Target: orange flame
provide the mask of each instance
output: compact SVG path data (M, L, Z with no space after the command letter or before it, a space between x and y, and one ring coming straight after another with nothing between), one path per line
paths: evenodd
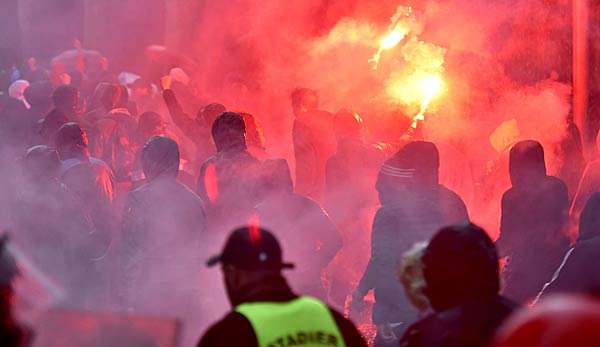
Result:
M413 18L412 8L400 6L394 15L390 19L391 23L387 34L382 37L379 41L379 47L377 52L368 61L373 65L373 69L377 70L381 56L384 50L388 50L393 48L400 44L411 31L414 23L412 22Z

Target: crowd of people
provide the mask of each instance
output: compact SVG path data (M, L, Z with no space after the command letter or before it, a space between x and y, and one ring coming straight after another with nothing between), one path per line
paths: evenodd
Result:
M542 346L557 346L571 335L596 345L600 337L590 326L599 322L600 273L593 264L600 251L600 165L591 160L573 184L547 174L544 147L533 139L511 145L507 173L513 186L502 195L499 239L495 240L470 220L477 220L459 194L441 184L439 145L425 140L417 130L401 134L394 144L370 143L360 115L347 109L332 113L320 109L316 91L300 87L291 93L293 162L271 155L259 120L251 114L202 98L185 70L169 65L160 81L112 73L106 58L92 71L83 56L70 67L52 62L46 69L33 58L12 76L11 85L0 93L0 228L9 232L11 243L30 259L29 263L61 290L53 305L73 309L178 318L183 324L182 345L209 346L367 345L354 323L369 321L376 327L375 346ZM3 346L23 346L35 341L35 332L18 325L13 317L11 302L15 265L2 238L3 266L0 270L1 312L0 340ZM224 251L208 263L220 265L233 311L202 335L197 317L211 321L209 306L217 286L211 287L199 275L207 257L225 241ZM558 332L556 315L568 314L570 326ZM296 269L283 276L283 257L294 260ZM580 296L552 300L558 292ZM368 311L370 292L375 296L370 318Z

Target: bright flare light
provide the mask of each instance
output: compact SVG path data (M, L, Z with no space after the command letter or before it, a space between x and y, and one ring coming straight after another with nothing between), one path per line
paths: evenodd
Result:
M429 107L432 101L442 95L446 87L443 79L440 74L420 72L416 72L404 78L395 79L389 82L386 89L389 96L393 99L405 105L413 105L419 107L419 112L413 117L411 127L416 128L419 121L425 120L425 113Z
M393 30L379 40L379 48L378 50L369 61L373 65L373 69L376 70L378 67L382 52L385 50L391 49L395 47L407 36L410 31L408 27L404 26L402 22L400 22L395 24Z

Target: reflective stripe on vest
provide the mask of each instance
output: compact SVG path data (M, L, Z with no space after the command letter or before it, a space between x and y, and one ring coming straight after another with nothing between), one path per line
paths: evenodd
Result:
M301 297L289 302L266 302L246 303L236 307L236 312L242 314L250 321L258 340L258 346L263 347L305 346L309 347L334 346L345 347L345 342L329 308L319 300L308 297Z

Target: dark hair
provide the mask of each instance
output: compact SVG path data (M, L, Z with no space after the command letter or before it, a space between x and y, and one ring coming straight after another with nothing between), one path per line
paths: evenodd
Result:
M245 123L243 118L239 113L231 112L224 112L216 119L212 126L212 136L218 151L234 147L246 147L245 135L246 131Z
M526 185L537 179L546 175L546 170L543 147L539 142L531 140L526 140L519 142L512 147L509 154L509 167L510 175L513 186Z
M65 148L73 146L77 146L81 148L85 148L88 146L88 142L86 134L78 124L73 122L69 122L62 125L58 131L56 135L55 140L56 149L60 152Z
M101 103L107 111L117 108L125 108L128 103L128 94L127 89L123 86L117 84L113 84L106 87L102 95L101 99Z
M64 111L71 111L78 105L79 91L78 89L72 86L68 85L63 85L55 89L52 95L52 99L55 107L62 109Z
M143 147L141 159L143 170L147 178L151 180L160 176L172 176L176 177L179 171L180 157L179 148L177 142L170 138L163 136L154 136L149 139Z
M498 255L494 244L485 231L476 224L468 224L452 226L441 229L431 240L423 255L423 270L426 283L426 293L433 307L437 311L449 309L469 301L494 297L499 291L499 278Z

